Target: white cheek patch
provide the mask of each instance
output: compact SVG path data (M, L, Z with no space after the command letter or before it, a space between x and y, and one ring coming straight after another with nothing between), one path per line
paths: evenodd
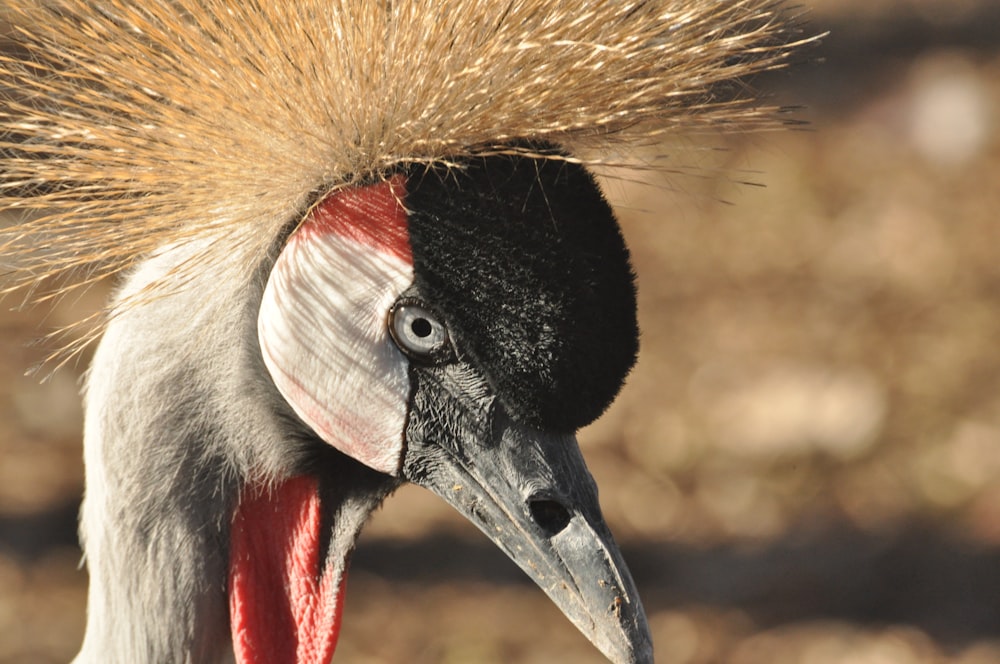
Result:
M414 279L406 222L406 213L400 202L405 189L405 179L398 175L390 181L337 193L319 205L289 240L275 264L265 289L258 320L258 333L263 359L277 388L298 415L324 441L370 467L397 476L404 448L404 431L410 387L407 361L389 337L386 322L389 308Z

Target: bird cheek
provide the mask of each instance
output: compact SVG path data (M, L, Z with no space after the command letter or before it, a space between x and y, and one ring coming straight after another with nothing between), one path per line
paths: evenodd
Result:
M404 252L381 246L362 236L307 222L290 239L276 261L265 289L258 318L258 336L263 360L278 391L297 414L322 440L371 468L398 476L404 447L403 439L410 388L407 361L391 340L386 327L386 316L393 302L413 281L412 263Z

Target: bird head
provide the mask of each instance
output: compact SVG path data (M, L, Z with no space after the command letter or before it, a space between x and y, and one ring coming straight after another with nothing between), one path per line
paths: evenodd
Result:
M326 443L373 469L414 482L435 492L474 524L519 565L608 657L617 662L651 662L651 641L638 594L599 508L596 489L573 434L599 416L613 400L635 360L638 343L635 292L628 254L613 214L591 177L580 165L523 156L494 156L431 169L410 167L374 183L342 191L321 201L289 237L270 274L258 317L260 349L275 385L300 418Z
M220 653L220 626L229 619L239 662L329 661L339 622L343 565L328 565L332 547L344 563L364 518L391 489L407 479L441 496L513 558L604 653L617 662L651 662L650 638L636 589L599 511L597 492L575 440L575 432L601 414L619 391L637 353L635 294L628 255L612 213L587 169L622 165L667 170L645 150L673 132L761 129L782 124L776 109L758 105L743 79L785 65L800 41L775 0L514 0L510 1L180 0L149 3L83 0L6 0L0 16L10 23L11 52L0 59L0 208L19 213L18 222L0 229L0 254L15 267L10 284L40 295L39 279L84 271L89 278L130 275L103 318L108 324L88 380L87 487L82 530L92 577L87 637L79 661L203 661L200 652ZM128 635L115 622L124 606L134 609ZM153 615L164 607L177 615L169 630ZM305 624L324 638L300 640L295 630ZM124 402L150 421L132 422ZM162 487L148 482L152 465Z

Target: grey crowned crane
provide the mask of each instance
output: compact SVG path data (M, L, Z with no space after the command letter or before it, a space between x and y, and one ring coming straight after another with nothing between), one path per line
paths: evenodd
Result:
M403 481L423 485L452 505L525 570L584 634L614 662L652 662L651 639L637 591L601 514L596 489L575 441L575 431L599 416L617 394L637 352L636 299L628 254L613 214L587 168L643 162L636 152L672 130L767 127L776 124L774 109L759 108L742 92L741 78L785 63L795 43L770 0L515 0L487 3L476 0L169 0L4 0L10 47L0 61L0 206L20 220L0 232L2 259L16 265L9 288L36 287L41 276L83 272L81 283L119 273L122 282L106 313L86 389L86 493L80 528L90 579L86 636L76 662L327 663L337 641L349 554L368 515Z

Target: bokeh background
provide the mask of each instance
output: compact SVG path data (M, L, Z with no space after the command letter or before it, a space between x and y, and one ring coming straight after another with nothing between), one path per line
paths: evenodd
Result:
M831 32L796 68L754 81L778 103L800 105L808 127L765 135L679 138L661 151L676 162L678 175L652 177L629 174L606 182L633 251L640 287L641 359L618 402L602 420L582 433L582 446L602 490L602 503L643 595L662 664L1000 664L1000 3L996 0L801 0L813 33ZM506 558L432 495L411 486L400 491L376 516L355 554L337 662L601 662L602 658ZM109 292L104 285L78 298L21 311L7 298L0 312L0 663L65 662L76 652L83 631L86 583L74 532L82 490L79 383L86 362L63 367L45 382L22 374L48 354L40 336L97 309Z

